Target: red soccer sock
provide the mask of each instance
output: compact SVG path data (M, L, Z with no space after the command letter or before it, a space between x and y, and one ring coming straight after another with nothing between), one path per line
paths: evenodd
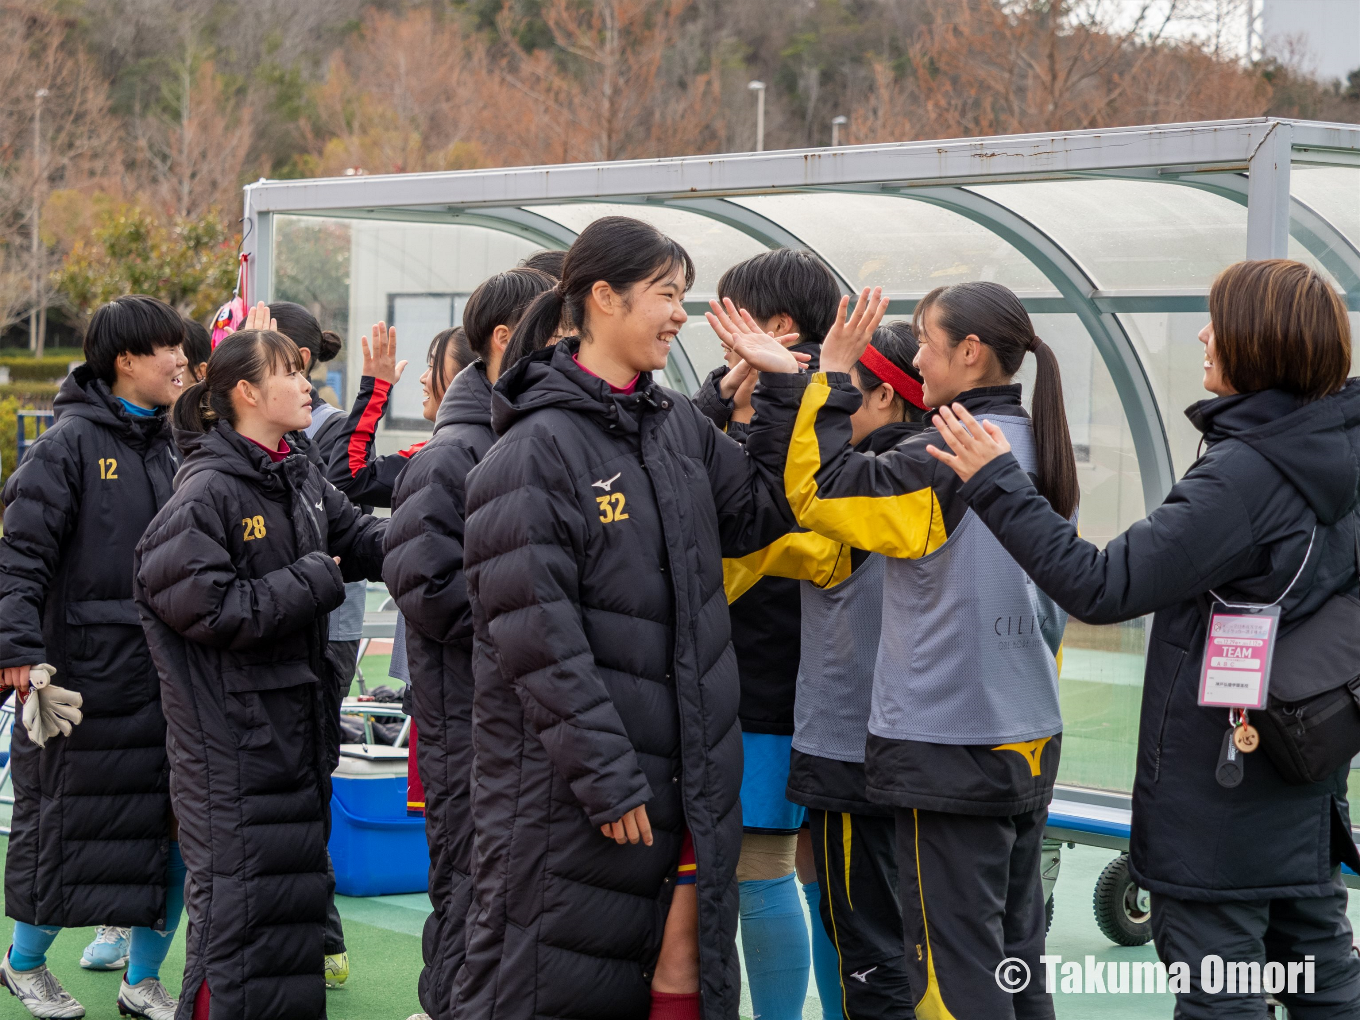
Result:
M206 979L201 984L195 996L192 1020L209 1020L209 1010L210 994Z
M701 1020L700 993L677 994L652 991L649 1020Z

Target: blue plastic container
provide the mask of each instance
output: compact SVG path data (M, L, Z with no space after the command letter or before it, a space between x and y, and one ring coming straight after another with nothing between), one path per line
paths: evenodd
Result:
M368 764L342 758L341 766L333 777L332 826L329 848L335 871L337 893L349 896L369 896L427 891L429 860L424 819L406 815L407 784L404 759L400 775L382 774L376 767L371 774L354 774Z

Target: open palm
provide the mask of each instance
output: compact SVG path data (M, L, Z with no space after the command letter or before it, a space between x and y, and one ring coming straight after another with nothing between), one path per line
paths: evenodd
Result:
M724 298L721 304L716 300L710 301L711 311L706 314L707 320L726 349L735 353L757 371L777 373L794 373L800 370L800 358L784 345L798 338L796 333L775 337L764 332L745 309L738 310L729 298Z
M882 295L882 287L864 288L857 299L854 310L848 314L849 296L841 297L834 324L828 332L822 347L820 363L824 372L847 372L861 357L886 313L889 302Z

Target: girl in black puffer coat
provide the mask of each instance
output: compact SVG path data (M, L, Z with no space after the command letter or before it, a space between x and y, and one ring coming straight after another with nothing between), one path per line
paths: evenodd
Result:
M229 1017L233 1020L299 1020L325 1016L322 932L326 906L326 849L330 788L325 727L334 724L324 692L330 683L326 615L343 602L345 581L380 578L383 523L362 514L282 439L287 431L307 427L311 393L296 346L278 332L247 330L229 336L212 354L205 381L187 390L174 410L177 438L186 457L172 496L137 547L135 597L160 676L171 770L171 796L180 824L182 851L189 872L187 961L179 1017Z
M612 216L590 224L570 248L559 287L537 299L517 329L547 340L567 312L583 337L525 357L497 382L491 421L502 437L469 476L465 560L475 631L473 903L459 993L460 1018L643 1018L659 1010L686 1017L736 1018L739 998L736 862L741 844L739 693L723 585L722 558L760 549L787 530L777 500L739 446L716 430L688 399L653 382L686 318L682 302L694 270L685 250L643 222Z
M165 410L182 392L184 323L173 308L149 296L124 296L97 309L85 337L86 362L66 377L54 404L55 424L36 440L4 488L4 525L0 564L0 682L28 697L28 667L45 662L56 667L55 683L83 696L84 721L67 736L55 736L40 748L16 719L12 736L14 810L5 871L5 910L16 922L15 951L7 955L0 976L26 1007L50 1016L83 1016L80 1005L44 980L46 950L62 926L133 925L134 983L152 979L154 968L140 966L148 951L158 966L179 919L183 874L178 868L165 774L165 730L157 678L132 598L132 552L148 523L169 498L177 464ZM157 980L155 997L162 1007L169 999Z
M412 745L419 769L431 862L429 888L432 911L424 925L422 945L424 966L418 983L421 1005L432 1020L449 1020L453 1015L457 975L464 959L464 932L471 895L472 820L470 815L472 696L472 619L462 563L467 474L497 439L491 427L491 386L500 371L503 345L533 299L556 282L535 270L514 269L489 278L474 291L463 313L465 343L479 360L462 370L426 410L435 420L435 433L398 476L392 498L393 512L385 543L384 576L406 621L405 637L411 680Z

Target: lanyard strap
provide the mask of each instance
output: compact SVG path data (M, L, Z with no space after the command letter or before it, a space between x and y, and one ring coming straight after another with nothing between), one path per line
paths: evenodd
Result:
M1228 602L1211 589L1209 593L1216 601L1229 608L1260 610L1273 607L1281 603L1299 580L1310 557L1315 540L1317 527L1315 522L1303 561L1284 592L1272 602L1268 604L1236 603ZM1357 556L1360 561L1360 532L1357 532Z

